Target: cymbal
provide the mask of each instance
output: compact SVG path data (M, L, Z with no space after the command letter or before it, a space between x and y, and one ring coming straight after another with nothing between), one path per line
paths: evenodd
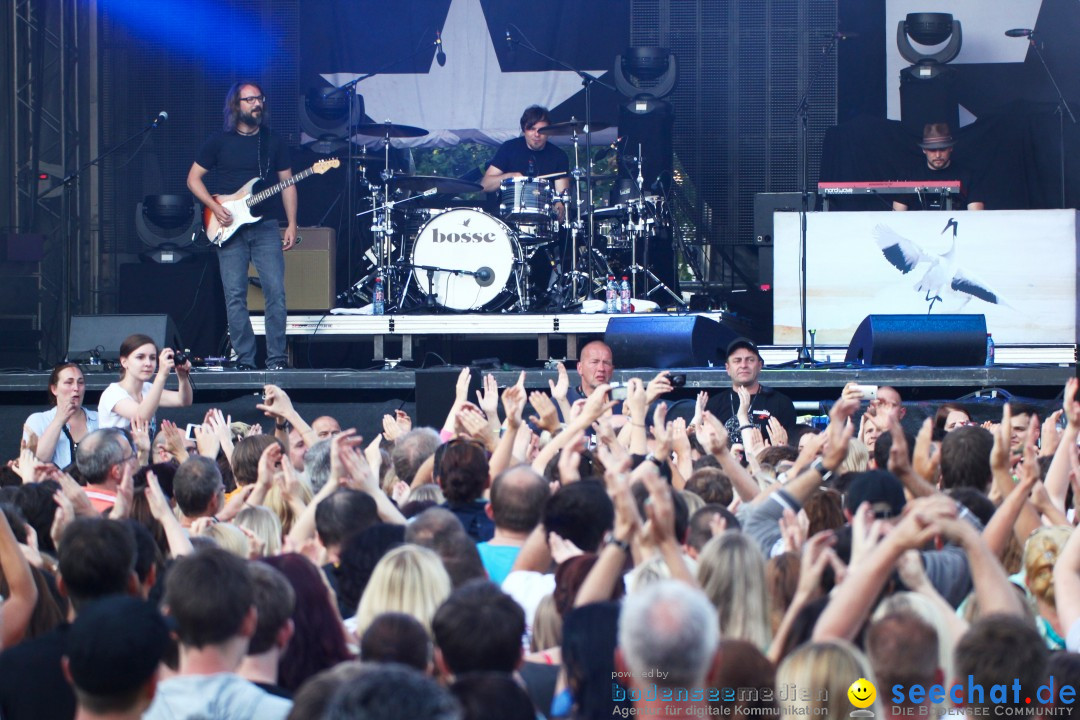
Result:
M380 155L373 155L362 154L360 155L354 155L353 160L357 165L376 166L382 166L385 161L384 157Z
M383 123L365 123L356 125L354 131L358 134L377 137L404 138L419 137L429 134L429 130L413 126L395 124L388 122Z
M586 125L584 121L576 119L572 120L548 125L538 130L539 134L561 136L576 134L585 134ZM599 122L593 122L589 128L589 132L598 132L609 128L610 124Z
M452 178L437 176L411 175L404 175L390 179L396 187L421 192L434 188L437 193L454 195L480 191L483 187L478 183Z
M603 175L592 175L590 180L594 183L610 181L618 179L618 174L605 174Z

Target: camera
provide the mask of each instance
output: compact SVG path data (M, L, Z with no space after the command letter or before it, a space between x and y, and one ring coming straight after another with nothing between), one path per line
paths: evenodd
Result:
M684 387L686 383L686 375L681 373L679 374L673 374L669 375L669 380L673 388L677 388Z
M613 382L610 385L610 399L618 401L626 401L628 394L628 389L625 383Z
M175 366L182 366L190 360L190 356L188 355L187 351L183 350L178 350L174 352L173 358Z
M862 385L860 384L855 386L862 394L863 399L871 401L877 399L878 385Z

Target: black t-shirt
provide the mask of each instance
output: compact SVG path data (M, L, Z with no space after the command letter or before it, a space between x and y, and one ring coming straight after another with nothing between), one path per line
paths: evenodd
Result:
M757 394L751 396L749 415L750 422L761 429L764 437L768 438L768 422L771 417L776 417L784 428L791 432L796 422L796 413L791 400L783 394L762 385ZM738 396L732 389L728 389L710 398L706 408L722 422L729 431L729 438L732 443L741 443L741 437L738 431L738 422L736 415L739 404Z
M953 209L965 209L968 203L983 201L971 170L953 157L948 167L941 170L931 170L922 156L908 171L904 179L917 182L926 181L928 185L940 182L959 180L962 184L962 196L953 198ZM929 194L927 195L905 195L898 197L898 201L907 206L909 210L942 210L944 206L941 194Z
M61 657L66 653L66 642L69 625L62 625L51 632L34 639L24 641L0 653L0 716L6 720L39 720L43 718L73 718L76 711L76 701L73 690L64 677L61 667Z
M530 150L524 137L517 137L502 144L489 164L505 173L510 172L519 172L529 176L545 175L558 172L567 172L569 168L569 161L566 153L549 142L539 151Z
M195 160L198 165L210 171L206 177L207 188L211 193L227 195L234 193L252 178L259 177L271 185L278 182L277 172L291 169L291 164L288 147L281 137L266 128L261 128L258 134L251 136L244 136L234 132L221 132L210 137L199 150ZM258 214L283 210L279 193L253 210Z

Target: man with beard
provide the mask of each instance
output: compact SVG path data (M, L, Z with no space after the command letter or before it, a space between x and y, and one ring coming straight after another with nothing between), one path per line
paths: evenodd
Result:
M942 181L960 180L964 194L961 198L954 200L954 209L983 210L985 206L983 201L978 199L978 188L973 182L973 174L969 168L953 159L955 141L947 123L931 123L924 127L923 140L919 144L925 159L925 164L919 163L918 168L909 173L908 179L915 181L926 181L930 184ZM942 209L942 197L932 193L911 198L905 197L906 203L893 201L893 210L919 209L933 210Z
M731 444L742 442L741 435L743 430L753 427L759 428L765 438L769 438L769 420L774 417L789 433L796 423L796 414L791 400L781 393L761 385L757 380L764 365L756 345L746 338L737 338L729 344L727 351L726 370L732 381L732 389L719 392L708 401L707 408L728 428Z
M297 238L297 196L295 186L289 186L268 202L283 207L287 226L282 237L272 208L255 207L252 214L263 215L262 219L242 227L217 250L225 297L230 339L237 356L237 369L249 370L255 369L255 340L247 307L248 273L249 262L255 265L264 295L267 351L266 368L272 370L287 368L285 328L286 316L283 252L292 248ZM220 224L227 227L234 221L231 213L217 201L204 182L204 176L213 169L212 184L217 194L233 194L252 178L259 177L269 185L292 177L288 148L283 139L266 127L266 99L260 85L244 81L233 85L226 96L223 130L206 141L198 153L187 178L188 188L214 215Z

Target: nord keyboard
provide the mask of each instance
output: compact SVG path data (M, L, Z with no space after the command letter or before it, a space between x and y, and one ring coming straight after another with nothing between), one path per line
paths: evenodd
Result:
M942 197L945 209L951 210L954 196L963 194L962 184L959 180L939 181L883 181L861 182L818 182L818 190L822 197L822 210L828 210L830 196L876 195L937 195Z

